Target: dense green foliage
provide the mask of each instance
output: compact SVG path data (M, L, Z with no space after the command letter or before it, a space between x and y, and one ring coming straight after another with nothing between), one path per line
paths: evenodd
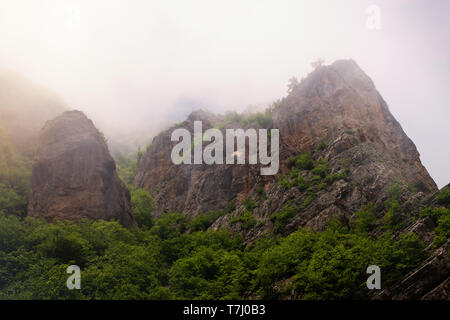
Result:
M144 189L133 189L131 192L131 199L132 213L139 227L152 227L153 223L152 211L154 210L153 201L148 191Z
M191 232L200 231L205 231L220 217L226 214L233 212L236 208L235 201L230 201L224 210L217 210L209 212L196 214L196 216L189 221L188 227Z
M231 218L230 221L231 224L234 224L240 222L241 224L241 228L245 230L247 230L251 228L256 224L253 213L251 211L247 210L245 210L243 214L239 216Z
M439 193L437 197L437 202L441 205L445 206L449 206L450 204L450 188L446 187L447 188L443 188Z
M427 216L431 218L436 225L434 241L433 246L437 247L443 244L450 236L450 207L447 208L443 207L427 207L421 211L420 216L425 217Z
M264 112L262 112L251 114L248 115L243 117L240 122L244 127L249 124L253 123L257 123L261 128L270 128L272 124L272 110L271 108L267 108Z
M387 192L388 200L385 201L386 214L383 216L385 225L383 227L384 229L388 229L392 231L396 231L402 229L404 226L405 221L404 220L403 210L400 198L401 198L402 190L399 184L395 183L390 186Z
M337 179L346 179L349 171L345 165L338 172L331 172L326 158L314 161L310 154L303 154L290 160L291 172L279 182L286 187L295 187L306 191L301 203L290 203L270 216L275 232L250 244L245 243L240 235L224 230L215 231L207 230L219 217L236 211L236 203L230 202L224 210L201 213L191 219L179 213L164 213L157 219L153 218L154 205L150 194L145 190L131 188L132 212L140 228L127 229L116 222L83 220L77 223L62 221L51 224L37 218L25 217L30 177L30 164L17 156L4 139L0 139L0 243L0 299L247 299L251 298L268 299L292 297L303 299L367 299L371 293L365 286L367 266L373 264L380 266L382 273L382 285L386 287L397 281L426 258L425 246L414 233L408 233L396 238L392 235L403 221L399 187L394 185L389 191L385 217L378 222L374 213L375 207L370 204L357 212L347 225L333 220L324 231L313 231L301 228L286 236L282 236L286 225L313 202L316 192L326 188ZM450 235L450 211L448 207L448 191L441 191L436 200L442 207L426 207L420 214L429 217L436 223L434 246L441 245ZM248 230L257 224L253 212L265 196L262 187L254 199L248 197L243 203L243 213L230 219L230 225L238 224L242 230ZM67 267L73 264L81 266L81 290L67 290ZM130 187L136 163L132 158L122 160L118 166L121 177ZM380 223L384 223L383 233L374 236L373 230Z
M437 226L435 229L435 231L434 246L437 247L443 244L450 236L450 211L448 208L445 215L440 216L437 222Z
M117 157L116 158L117 167L118 175L127 186L132 186L136 171L137 165L137 160L142 156L142 152L139 150L136 155L123 156L121 155Z
M376 239L366 233L372 221L365 214L357 215L355 227L351 228L334 221L324 232L316 232L300 229L286 237L274 236L263 238L252 245L244 245L242 238L227 231L205 231L187 232L193 228L192 220L175 213L167 213L158 218L152 227L127 229L114 222L84 220L78 223L64 221L52 224L30 217L23 219L10 215L0 214L0 298L31 299L217 299L258 298L277 298L289 294L292 289L299 298L316 299L369 298L369 292L365 287L366 267L371 264L378 264L383 271L383 283L387 285L403 276L424 258L424 247L415 234L407 234L394 241L389 233ZM79 265L82 270L81 290L67 290L66 285L67 277L66 268L72 264Z
M420 262L423 257L423 245L415 234L407 234L394 242L388 234L378 239L373 239L364 233L356 232L334 221L324 232L315 233L307 230L300 230L281 240L279 244L268 249L262 256L256 271L257 289L260 295L265 298L271 298L283 293L288 294L293 288L298 296L305 299L320 299L365 298L368 294L365 285L366 276L364 270L370 264L377 264L383 271L385 286L402 276L413 266ZM280 292L274 291L274 282L282 281L289 277L293 281L278 284L285 289Z
M435 236L433 242L433 247L438 247L444 243L450 236L450 188L444 187L438 194L436 198L437 204L442 206L432 207L430 206L423 209L420 213L420 217L430 217L436 225L435 232Z
M219 129L225 128L232 123L239 123L240 127L245 127L250 124L258 124L261 128L270 129L272 126L272 113L274 109L280 105L280 101L278 100L274 102L273 101L272 105L266 108L264 112L259 112L247 114L239 114L235 112L232 112L225 115L223 120L215 126Z
M284 226L288 224L295 216L297 213L297 209L295 205L287 205L280 210L270 215L270 219L274 224L274 230L277 234L278 233L282 231Z
M289 158L287 163L290 168L289 174L286 176L282 176L279 180L279 184L288 188L296 187L301 191L308 189L311 196L316 191L326 189L327 185L330 185L334 182L341 179L347 179L349 172L349 168L344 164L342 169L332 173L327 158L322 158L316 161L315 162L310 153L303 153L297 156Z
M369 203L369 204L360 210L355 213L355 218L353 221L353 226L356 232L359 233L365 233L370 232L375 228L376 224L376 217L374 213L375 209L375 206L371 203Z
M249 197L243 201L242 205L244 206L245 210L241 215L236 216L232 217L229 221L230 224L233 224L240 223L240 227L244 230L248 230L254 226L255 226L256 222L253 214L253 210L257 208L259 204ZM260 195L263 196L263 192L259 192Z
M7 135L0 126L0 212L3 212L16 215L22 217L26 215L27 203L30 189L31 169L31 161L17 154L8 139Z
M326 189L336 181L342 179L344 180L348 178L349 170L347 161L344 162L339 170L332 172L329 166L328 158L321 158L316 161L313 159L310 153L303 153L297 156L289 158L287 164L291 170L285 175L281 175L277 184L286 188L291 188L295 187L300 191L306 191L301 204L297 207L290 206L284 208L279 212L273 213L270 218L274 224L274 228L275 232L280 232L286 224L288 224L297 212L308 208L313 202L316 196L317 192Z
M402 207L397 199L392 199L387 201L386 200L386 205L387 211L384 217L385 218L386 226L392 229L393 230L398 230L402 228L403 226L403 216L401 215L402 211Z
M296 157L292 157L288 159L288 165L292 166L299 169L306 170L310 170L314 168L314 161L311 156L310 153L303 153Z

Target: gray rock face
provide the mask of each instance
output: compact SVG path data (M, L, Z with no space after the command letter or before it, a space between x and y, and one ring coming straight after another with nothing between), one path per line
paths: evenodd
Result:
M347 168L349 173L347 179L339 179L325 188L315 191L314 199L308 206L304 205L308 198L308 191L295 188L287 189L277 184L278 176L261 176L257 165L173 165L170 158L172 147L176 144L170 141L172 128L155 137L151 146L139 160L135 185L149 190L156 200L156 215L166 211L177 211L189 216L210 210L223 209L230 200L236 200L237 206L235 211L220 218L212 225L212 229L227 228L240 233L249 241L273 228L269 216L291 202L297 206L297 214L285 228L286 234L302 226L318 229L323 228L331 216L340 215L344 219L350 219L354 212L370 201L383 209L389 188L395 183L400 186L403 200L411 199L414 195L407 186L418 185L422 191L416 195L418 201L437 190L436 185L422 164L416 148L389 111L387 106L370 79L352 60L342 60L327 66L319 67L298 85L273 111L270 127L280 129L280 173L288 173L287 158L307 151L311 152L314 159L328 158L331 173L338 173ZM246 210L241 204L248 196L261 205L252 211L256 223L251 229L243 230L236 224L230 224L231 218L242 215ZM204 130L209 127L220 127L223 117L203 112L194 112L181 126L193 132L193 120L203 120ZM258 128L258 122L241 123L237 120L227 123L226 128ZM327 147L319 149L315 148L324 140ZM412 212L403 212L407 217Z
M279 231L286 235L296 230L300 226L316 230L324 229L330 218L337 217L346 224L352 219L355 212L370 202L376 206L376 214L380 219L384 214L388 192L394 184L398 187L405 227L394 236L407 232L416 232L428 247L433 241L435 224L429 217L416 219L420 210L426 205L433 205L438 190L435 183L421 163L419 154L413 142L409 139L391 113L369 77L352 60L342 60L327 66L319 67L291 91L273 111L270 127L280 129L280 174L276 176L260 176L259 165L173 165L169 156L174 144L169 140L174 127L157 136L148 150L139 160L135 185L149 190L156 199L157 215L163 212L178 211L187 216L194 216L200 212L225 208L230 199L237 203L236 209L219 217L209 229L216 230L225 228L242 235L247 243L275 230L270 216L288 206L295 207L295 216ZM408 275L395 287L386 289L375 298L382 299L448 299L449 271L448 243L431 253L430 258ZM315 184L312 191L278 184L281 175L289 174L288 158L309 151L315 160L327 158L330 175L347 172L346 177L336 179L320 188ZM193 120L203 120L204 127L219 127L223 122L223 117L201 112L194 112L186 121L179 125L193 132ZM243 223L236 223L236 219L249 212L244 202L248 197L259 205L250 210L255 223L245 227ZM258 122L243 123L237 120L226 123L226 128L258 128ZM311 182L313 173L302 170L302 175Z
M29 202L28 214L32 216L40 216L49 221L56 219L78 220L82 218L113 220L117 220L125 226L132 226L136 225L131 213L129 192L117 176L115 163L110 155L103 136L95 127L93 123L81 111L67 111L53 120L47 122L41 132L38 147L33 164L32 181L32 192Z
M205 212L225 207L229 201L239 197L241 193L246 193L252 188L254 183L253 179L257 174L256 166L244 165L221 165L189 164L173 165L171 158L171 150L178 142L171 142L171 134L174 128L172 128L163 132L155 138L147 152L140 158L135 179L135 185L148 190L154 197L157 209L155 213L158 217L161 212L182 212L188 216L192 216L200 212ZM221 119L214 115L203 111L193 113L181 126L193 133L193 122L200 119L203 124L203 131L214 126Z
M351 60L340 60L329 66L319 67L298 85L283 101L281 106L274 111L274 127L279 128L282 142L282 148L285 153L294 153L300 150L309 150L322 139L332 142L325 155L331 160L340 157L349 157L363 165L357 166L358 174L354 174L369 190L362 190L363 194L372 193L374 187L397 180L407 181L414 184L419 183L428 191L434 191L438 188L435 183L421 163L419 154L414 144L406 135L399 124L392 115L383 99L376 89L371 79Z

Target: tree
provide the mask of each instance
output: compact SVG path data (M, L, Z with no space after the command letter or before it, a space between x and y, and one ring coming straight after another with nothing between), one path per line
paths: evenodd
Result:
M131 200L132 212L135 219L139 227L145 227L149 228L153 226L152 210L154 210L153 201L148 191L143 189L135 189L137 190L132 190L131 195Z
M299 83L298 79L294 76L292 77L288 80L288 93L291 93L299 84Z
M322 66L325 61L323 59L319 58L317 60L311 63L311 66L315 69L321 66Z

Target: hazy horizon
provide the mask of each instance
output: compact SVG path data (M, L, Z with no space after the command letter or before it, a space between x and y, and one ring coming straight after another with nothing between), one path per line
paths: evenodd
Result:
M120 135L155 134L169 123L184 119L192 110L201 108L220 113L230 110L243 111L248 105L266 105L286 95L288 79L295 75L299 80L313 70L310 63L322 57L328 65L339 59L354 59L372 80L406 133L417 146L422 162L440 188L450 182L448 164L450 149L446 141L450 136L450 95L448 90L449 76L450 1L357 1L247 1L151 1L135 0L132 4L117 0L64 0L0 0L0 69L12 70L57 93L71 109L83 110L105 133ZM380 10L380 29L371 29L366 25L369 5L376 5Z

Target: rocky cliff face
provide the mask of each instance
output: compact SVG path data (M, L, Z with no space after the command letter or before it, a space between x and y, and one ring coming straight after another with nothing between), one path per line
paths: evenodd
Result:
M174 143L169 140L174 127L158 135L138 163L135 185L149 190L156 199L156 215L168 211L178 211L190 216L216 209L222 209L232 200L238 205L234 211L221 217L212 225L211 229L226 228L242 233L249 240L273 229L272 214L289 205L295 205L295 215L285 227L286 234L300 226L322 229L329 218L337 215L346 220L363 205L372 202L382 210L389 189L395 184L400 190L400 197L412 207L428 194L437 190L435 183L422 165L416 148L389 111L387 106L371 80L352 60L340 60L329 66L320 66L293 88L290 94L277 104L266 127L280 129L280 152L281 172L276 176L261 176L257 165L174 165L169 157ZM279 184L281 176L292 173L287 160L304 152L309 152L314 160L327 159L327 178L320 183L321 177L306 171L302 173L308 181L308 190ZM186 121L178 126L192 130L194 120L203 120L204 130L209 127L244 128L259 128L261 123L255 120L245 121L239 117L226 121L226 117L195 111ZM231 223L250 210L241 204L249 197L259 205L250 211L255 222L245 229L240 223ZM412 214L406 210L403 214L407 217ZM411 188L420 191L413 194Z
M203 124L203 131L216 126L223 118L204 111L196 111L189 116L188 120L177 126L163 132L155 138L145 154L139 159L137 173L135 179L135 185L150 191L154 197L157 206L156 215L165 212L182 212L191 217L200 212L206 212L225 207L229 202L237 197L243 199L253 186L259 174L256 166L246 165L224 165L189 164L173 165L171 158L171 151L176 142L171 142L171 132L178 127L183 127L193 133L193 122L200 119ZM239 128L239 122L229 122L226 128Z
M49 221L56 219L78 220L82 218L117 220L125 226L134 226L135 222L131 214L129 193L124 185L117 176L115 163L110 155L103 136L95 127L93 123L81 111L68 111L52 120L47 122L41 132L38 146L33 165L32 180L32 192L29 202L28 214L32 216L40 216Z
M388 288L383 289L380 293L376 294L373 299L378 300L388 299L401 300L448 300L450 289L450 255L449 257L450 239L437 248L432 244L435 236L436 222L428 216L422 217L418 214L420 210L426 207L441 207L444 205L438 203L437 198L439 191L426 197L421 203L410 210L414 215L419 216L415 222L409 224L402 230L398 234L409 232L415 233L419 236L426 246L430 254L426 260L406 275L396 284ZM450 184L440 190L450 189Z
M352 193L367 194L378 193L380 188L394 181L420 184L422 191L436 191L436 185L420 161L419 154L413 142L409 139L393 116L371 80L357 65L353 60L340 60L329 66L320 66L299 84L274 112L274 127L279 128L284 152L293 153L303 150L309 150L321 140L328 141L329 146L324 155L331 159L350 157L357 161L368 162L363 166L359 166L354 176L365 189L358 188ZM373 182L370 178L376 178Z

